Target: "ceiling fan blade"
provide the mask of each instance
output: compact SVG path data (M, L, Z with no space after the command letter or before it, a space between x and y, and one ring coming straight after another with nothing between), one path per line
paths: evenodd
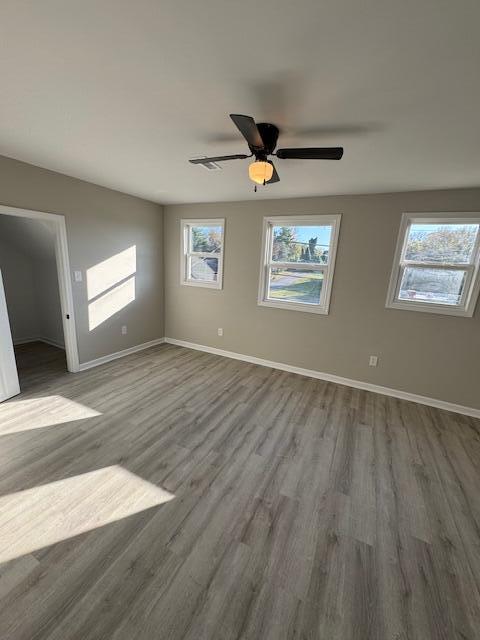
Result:
M329 160L340 160L343 155L343 147L328 147L326 148L289 148L277 150L276 154L279 159L306 159Z
M237 114L229 114L232 120L244 137L250 147L256 150L262 150L264 147L264 143L256 124L253 118L249 116Z
M202 158L190 159L189 162L193 164L203 164L215 162L219 162L238 159L245 159L252 156L244 154L237 154L233 155L221 156L214 157Z
M273 173L272 177L268 182L267 180L266 184L270 184L275 183L280 181L280 179L273 162L269 161L273 168Z

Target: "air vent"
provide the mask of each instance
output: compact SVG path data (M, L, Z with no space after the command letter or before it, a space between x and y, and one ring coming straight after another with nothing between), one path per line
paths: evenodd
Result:
M221 166L218 164L214 162L210 162L206 163L203 163L202 166L209 171L221 170Z
M214 162L208 162L204 163L201 163L201 166L205 168L206 170L211 171L221 170L221 166L218 164ZM200 155L193 158L191 159L199 159L206 158L208 157L204 155Z

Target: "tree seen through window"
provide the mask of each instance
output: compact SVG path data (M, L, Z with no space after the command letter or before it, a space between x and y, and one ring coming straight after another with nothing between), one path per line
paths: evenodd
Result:
M329 231L327 236L325 227L302 227L300 236L300 228L283 226L285 227L274 227L272 254L272 261L279 262L324 263L328 263Z

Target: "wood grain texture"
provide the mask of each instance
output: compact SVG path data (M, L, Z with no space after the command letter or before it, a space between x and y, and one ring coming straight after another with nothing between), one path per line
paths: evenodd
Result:
M46 345L32 343L16 350L23 393L0 406L0 555L0 633L1 640L364 640L474 640L480 638L480 421L420 405L170 345L155 347L76 375L65 373L63 353Z

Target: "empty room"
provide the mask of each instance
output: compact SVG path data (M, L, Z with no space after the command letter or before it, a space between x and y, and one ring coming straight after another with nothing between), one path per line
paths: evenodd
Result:
M207 0L0 1L0 640L480 640L480 38L480 4L471 0L298 0Z

